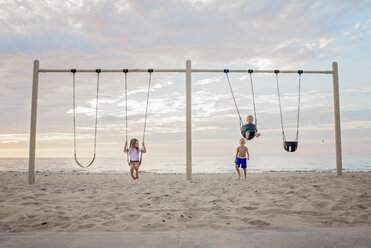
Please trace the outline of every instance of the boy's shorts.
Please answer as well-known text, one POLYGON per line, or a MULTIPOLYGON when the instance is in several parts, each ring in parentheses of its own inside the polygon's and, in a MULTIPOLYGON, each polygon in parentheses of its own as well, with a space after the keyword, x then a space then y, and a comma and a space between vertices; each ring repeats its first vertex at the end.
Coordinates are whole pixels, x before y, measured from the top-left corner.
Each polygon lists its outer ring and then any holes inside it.
POLYGON ((245 158, 241 158, 237 157, 236 162, 236 167, 237 165, 240 169, 240 167, 244 169, 248 168, 247 167, 247 159, 245 158))

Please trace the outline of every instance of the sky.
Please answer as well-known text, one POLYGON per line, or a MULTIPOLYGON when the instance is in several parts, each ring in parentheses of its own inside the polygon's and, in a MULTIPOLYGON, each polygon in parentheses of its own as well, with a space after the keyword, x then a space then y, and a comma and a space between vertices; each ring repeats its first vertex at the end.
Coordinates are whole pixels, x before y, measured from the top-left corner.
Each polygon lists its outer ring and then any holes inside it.
MULTIPOLYGON (((338 61, 343 155, 371 155, 371 131, 371 1, 318 1, 308 0, 259 1, 237 0, 232 1, 192 0, 135 1, 127 0, 67 0, 0 0, 0 157, 28 157, 33 61, 37 59, 43 69, 106 69, 137 68, 172 69, 185 68, 186 59, 191 59, 193 68, 206 69, 256 69, 331 70, 332 62, 338 61)), ((275 74, 253 74, 258 126, 261 136, 247 143, 251 154, 258 156, 335 156, 332 75, 303 74, 302 79, 299 148, 293 155, 283 150, 275 74)), ((233 156, 240 137, 238 117, 225 75, 221 73, 193 73, 192 78, 192 131, 194 156, 233 156)), ((185 75, 181 73, 153 73, 149 104, 146 140, 148 157, 169 158, 183 158, 185 154, 185 75)), ((37 127, 37 157, 73 157, 72 73, 40 73, 37 127)), ((121 157, 125 138, 124 74, 101 73, 97 146, 97 157, 121 157)), ((77 148, 79 157, 90 158, 93 148, 95 107, 96 73, 76 73, 77 148)), ((128 73, 128 137, 142 138, 148 73, 128 73)), ((279 76, 285 132, 288 139, 294 139, 296 131, 298 74, 283 74, 279 76)), ((243 120, 253 112, 249 75, 230 73, 230 79, 243 120)))

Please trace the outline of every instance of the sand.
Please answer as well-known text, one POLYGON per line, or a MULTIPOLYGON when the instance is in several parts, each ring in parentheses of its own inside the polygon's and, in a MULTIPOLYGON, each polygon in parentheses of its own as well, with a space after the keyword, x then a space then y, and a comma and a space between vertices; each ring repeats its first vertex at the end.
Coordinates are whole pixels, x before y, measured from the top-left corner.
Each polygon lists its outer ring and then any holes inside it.
POLYGON ((280 173, 248 174, 247 180, 237 180, 237 174, 201 174, 193 175, 193 181, 185 181, 185 174, 141 174, 140 179, 135 181, 126 174, 54 174, 36 175, 36 185, 27 185, 27 175, 9 172, 0 174, 0 232, 85 232, 118 231, 122 232, 196 230, 255 229, 310 229, 324 227, 343 227, 356 226, 371 227, 371 173, 345 173, 341 178, 329 173, 280 173))

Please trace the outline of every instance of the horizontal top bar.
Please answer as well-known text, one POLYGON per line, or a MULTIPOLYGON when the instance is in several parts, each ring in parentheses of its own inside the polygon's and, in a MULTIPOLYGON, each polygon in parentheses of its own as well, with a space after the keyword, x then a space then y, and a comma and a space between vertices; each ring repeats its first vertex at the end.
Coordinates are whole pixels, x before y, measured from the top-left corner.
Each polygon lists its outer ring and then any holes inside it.
MULTIPOLYGON (((71 69, 39 69, 39 72, 45 73, 54 72, 70 72, 71 74, 71 69)), ((153 69, 153 72, 185 72, 185 69, 153 69)), ((101 73, 124 73, 123 70, 124 69, 101 69, 101 73)), ((96 69, 76 69, 76 73, 78 72, 85 73, 96 72, 96 69)), ((148 72, 149 69, 127 69, 129 73, 130 72, 148 72)))
MULTIPOLYGON (((224 73, 224 69, 192 69, 191 72, 196 73, 206 72, 213 73, 224 73)), ((58 72, 67 72, 71 73, 71 69, 39 69, 39 72, 43 73, 58 72)), ((184 69, 153 69, 153 72, 173 72, 184 73, 187 71, 184 69)), ((312 74, 333 74, 333 72, 331 71, 319 71, 307 70, 303 70, 303 73, 312 74)), ((101 73, 124 73, 122 69, 101 69, 101 73)), ((96 69, 76 69, 76 72, 81 73, 86 73, 95 72, 96 74, 96 69)), ((253 73, 275 73, 274 70, 253 70, 253 73)), ((128 69, 128 72, 144 72, 148 73, 148 69, 128 69)), ((229 70, 229 73, 249 73, 249 70, 229 70)), ((279 70, 279 73, 298 73, 298 70, 279 70)))
MULTIPOLYGON (((223 72, 224 74, 224 68, 223 70, 217 69, 192 69, 192 72, 209 72, 211 73, 216 72, 216 73, 223 72)), ((302 73, 322 74, 331 74, 334 72, 330 71, 317 71, 303 70, 302 73)), ((253 73, 275 73, 274 70, 253 70, 253 73)), ((229 73, 249 73, 249 69, 247 70, 229 70, 229 73)), ((279 73, 298 73, 298 70, 279 70, 279 73)))

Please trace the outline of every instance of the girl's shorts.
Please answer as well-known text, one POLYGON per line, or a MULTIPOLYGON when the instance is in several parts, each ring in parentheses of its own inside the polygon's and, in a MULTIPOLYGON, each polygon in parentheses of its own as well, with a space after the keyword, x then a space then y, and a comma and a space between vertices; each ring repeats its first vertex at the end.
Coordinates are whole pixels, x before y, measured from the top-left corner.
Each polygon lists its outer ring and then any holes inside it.
POLYGON ((139 166, 139 161, 130 161, 130 165, 128 166, 132 167, 139 166))

